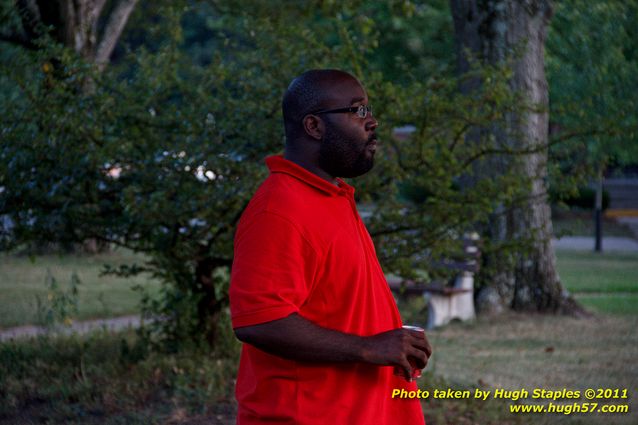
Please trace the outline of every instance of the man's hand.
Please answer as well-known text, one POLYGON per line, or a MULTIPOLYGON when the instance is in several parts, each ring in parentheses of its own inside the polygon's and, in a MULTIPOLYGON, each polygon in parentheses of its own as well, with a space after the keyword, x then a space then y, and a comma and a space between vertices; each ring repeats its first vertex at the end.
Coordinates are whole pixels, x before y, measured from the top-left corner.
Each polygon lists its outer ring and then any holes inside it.
POLYGON ((365 338, 363 356, 365 362, 382 365, 392 365, 400 368, 406 380, 411 381, 413 369, 423 369, 427 364, 428 360, 432 353, 432 348, 424 332, 417 331, 400 328, 365 338))
POLYGON ((412 362, 415 368, 423 369, 433 351, 424 333, 401 328, 366 337, 344 333, 321 327, 295 313, 287 317, 262 324, 235 329, 236 336, 243 342, 250 344, 264 351, 287 359, 320 362, 362 362, 379 365, 400 367, 404 372, 407 380, 411 380, 412 362))

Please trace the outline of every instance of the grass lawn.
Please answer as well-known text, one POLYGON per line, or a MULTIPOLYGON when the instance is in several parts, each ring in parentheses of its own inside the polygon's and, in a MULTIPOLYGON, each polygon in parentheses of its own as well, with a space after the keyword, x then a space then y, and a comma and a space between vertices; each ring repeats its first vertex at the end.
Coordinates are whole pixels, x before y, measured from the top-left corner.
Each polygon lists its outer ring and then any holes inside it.
POLYGON ((589 309, 601 313, 606 313, 616 315, 638 315, 638 294, 633 293, 631 294, 603 294, 589 295, 577 294, 576 299, 589 309))
POLYGON ((158 283, 143 275, 125 279, 112 276, 99 277, 103 264, 130 264, 143 258, 128 251, 118 250, 107 254, 95 255, 49 255, 33 257, 33 262, 29 257, 0 254, 0 328, 37 323, 37 310, 36 295, 46 301, 48 291, 45 283, 48 272, 56 279, 62 290, 70 288, 71 276, 75 272, 80 280, 78 300, 79 320, 94 318, 107 317, 136 313, 140 294, 132 290, 132 286, 138 284, 148 287, 152 293, 159 289, 158 283))
POLYGON ((596 312, 620 315, 638 315, 638 253, 602 253, 567 251, 558 250, 557 255, 557 265, 561 279, 565 287, 586 307, 596 312))
POLYGON ((614 293, 618 292, 638 294, 638 253, 601 253, 568 251, 558 250, 557 255, 557 264, 560 276, 565 287, 572 292, 603 293, 614 293))
MULTIPOLYGON (((531 393, 534 388, 553 390, 583 390, 589 388, 611 388, 628 389, 629 400, 614 400, 614 404, 629 404, 629 414, 575 414, 570 416, 545 414, 514 415, 510 413, 506 402, 500 406, 500 423, 512 423, 524 419, 535 424, 638 424, 638 397, 635 390, 638 386, 638 370, 635 366, 635 360, 638 356, 638 316, 601 316, 594 319, 574 319, 561 316, 511 315, 492 320, 482 319, 470 324, 454 324, 428 333, 434 352, 426 373, 444 379, 452 389, 474 388, 515 390, 526 389, 531 393)), ((424 410, 438 417, 442 415, 439 404, 424 401, 424 410)), ((459 400, 448 401, 448 408, 465 409, 467 404, 459 400)), ((496 416, 498 405, 483 405, 483 409, 496 416)), ((583 397, 576 402, 588 402, 583 397)), ((483 423, 482 421, 459 423, 483 423)), ((575 400, 560 400, 565 403, 575 400)), ((528 398, 527 403, 536 402, 528 398)))

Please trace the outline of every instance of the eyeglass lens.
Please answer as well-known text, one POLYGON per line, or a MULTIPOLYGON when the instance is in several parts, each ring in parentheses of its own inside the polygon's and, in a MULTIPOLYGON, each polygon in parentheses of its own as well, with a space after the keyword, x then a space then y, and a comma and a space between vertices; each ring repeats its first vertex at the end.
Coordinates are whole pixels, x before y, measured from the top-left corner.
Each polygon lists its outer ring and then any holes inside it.
POLYGON ((368 112, 371 112, 371 108, 369 106, 365 105, 360 105, 357 111, 357 115, 361 118, 366 118, 368 112))

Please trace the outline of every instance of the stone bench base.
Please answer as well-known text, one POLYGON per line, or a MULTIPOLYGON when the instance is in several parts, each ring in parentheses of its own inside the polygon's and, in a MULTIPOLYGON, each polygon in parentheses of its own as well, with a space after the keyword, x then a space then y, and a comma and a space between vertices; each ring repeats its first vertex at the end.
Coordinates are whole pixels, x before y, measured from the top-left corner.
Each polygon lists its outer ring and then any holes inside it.
POLYGON ((423 291, 423 295, 428 303, 428 317, 427 328, 430 329, 448 324, 452 320, 457 319, 463 321, 472 320, 476 317, 474 308, 473 283, 473 274, 465 272, 458 276, 453 287, 448 289, 454 290, 446 293, 428 291, 427 289, 423 291))
POLYGON ((399 279, 387 279, 391 290, 402 295, 418 295, 424 297, 428 305, 428 313, 427 328, 430 329, 444 325, 455 319, 463 321, 472 320, 476 317, 474 308, 473 281, 473 273, 469 272, 462 272, 456 278, 453 286, 448 286, 433 284, 428 285, 415 283, 410 281, 404 283, 399 279))

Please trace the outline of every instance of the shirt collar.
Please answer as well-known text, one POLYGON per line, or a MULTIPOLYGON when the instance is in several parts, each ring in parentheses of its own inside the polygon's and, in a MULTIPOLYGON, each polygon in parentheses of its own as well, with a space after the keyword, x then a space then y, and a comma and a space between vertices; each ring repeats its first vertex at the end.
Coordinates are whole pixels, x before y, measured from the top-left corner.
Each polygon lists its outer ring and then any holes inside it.
POLYGON ((342 195, 348 195, 353 197, 354 193, 354 188, 341 179, 337 177, 338 186, 331 183, 295 163, 284 158, 283 155, 274 155, 266 158, 265 162, 271 173, 284 173, 290 175, 315 188, 329 195, 335 196, 342 195))

